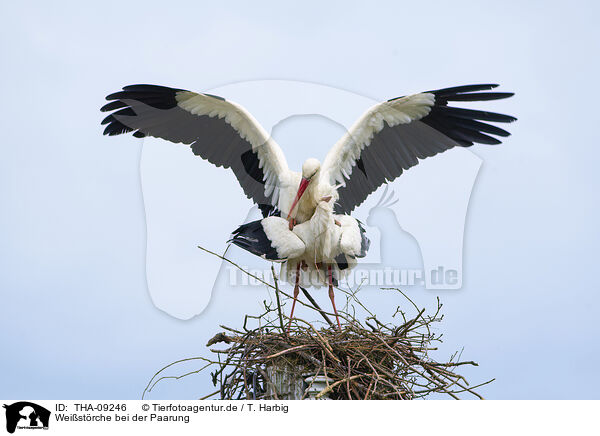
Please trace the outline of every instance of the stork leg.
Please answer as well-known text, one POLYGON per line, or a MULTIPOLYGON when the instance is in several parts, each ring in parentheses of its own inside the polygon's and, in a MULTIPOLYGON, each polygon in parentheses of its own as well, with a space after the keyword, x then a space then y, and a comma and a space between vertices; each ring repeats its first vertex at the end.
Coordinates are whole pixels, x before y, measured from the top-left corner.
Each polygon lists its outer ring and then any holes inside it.
POLYGON ((293 297, 293 303, 290 315, 289 323, 288 324, 287 333, 289 334, 291 324, 297 299, 299 292, 299 285, 300 269, 302 262, 298 262, 296 269, 296 274, 294 290, 293 297))
POLYGON ((334 299, 333 283, 332 274, 332 266, 328 264, 328 273, 329 293, 329 297, 332 303, 332 304, 336 318, 340 332, 342 330, 341 325, 336 307, 334 299))

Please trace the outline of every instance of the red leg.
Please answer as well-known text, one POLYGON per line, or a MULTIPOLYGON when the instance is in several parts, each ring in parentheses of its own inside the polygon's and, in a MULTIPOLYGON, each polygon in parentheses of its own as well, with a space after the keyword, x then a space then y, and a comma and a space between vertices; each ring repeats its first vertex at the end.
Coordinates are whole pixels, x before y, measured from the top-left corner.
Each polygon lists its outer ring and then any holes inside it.
POLYGON ((328 272, 329 292, 329 296, 332 303, 332 304, 340 332, 342 330, 341 325, 336 307, 334 299, 333 283, 332 276, 332 269, 331 265, 328 265, 328 272))
POLYGON ((296 224, 296 220, 294 218, 290 218, 289 221, 289 229, 290 231, 293 230, 293 229, 296 224))
POLYGON ((289 333, 290 328, 297 299, 299 292, 299 283, 300 271, 301 263, 297 263, 296 273, 295 284, 293 296, 293 303, 290 315, 290 317, 288 325, 287 331, 288 335, 289 333))

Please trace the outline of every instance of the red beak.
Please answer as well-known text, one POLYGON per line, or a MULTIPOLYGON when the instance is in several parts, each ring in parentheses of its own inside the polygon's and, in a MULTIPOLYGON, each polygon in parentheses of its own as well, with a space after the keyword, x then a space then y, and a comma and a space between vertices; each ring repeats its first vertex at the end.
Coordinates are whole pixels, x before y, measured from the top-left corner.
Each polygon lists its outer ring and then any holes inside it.
POLYGON ((307 188, 310 182, 310 179, 302 178, 296 195, 289 212, 287 218, 289 220, 295 207, 307 188))

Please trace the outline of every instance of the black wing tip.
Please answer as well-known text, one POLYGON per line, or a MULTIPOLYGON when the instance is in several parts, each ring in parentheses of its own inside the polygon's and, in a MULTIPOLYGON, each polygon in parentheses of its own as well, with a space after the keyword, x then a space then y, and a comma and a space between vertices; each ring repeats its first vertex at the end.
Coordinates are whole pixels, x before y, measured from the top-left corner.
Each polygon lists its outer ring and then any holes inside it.
POLYGON ((114 136, 126 133, 133 131, 133 129, 115 120, 116 121, 114 121, 107 125, 103 132, 103 135, 114 136))
POLYGON ((467 93, 457 93, 440 97, 436 95, 436 99, 439 100, 438 103, 445 103, 449 101, 458 102, 470 102, 487 101, 505 99, 514 96, 514 92, 469 92, 467 93))
POLYGON ((122 90, 127 91, 167 91, 165 90, 174 91, 181 91, 181 89, 174 88, 166 86, 161 85, 149 84, 134 84, 128 85, 123 87, 122 90))
POLYGON ((449 94, 464 93, 480 91, 484 91, 494 89, 501 85, 498 84, 485 83, 487 84, 476 84, 462 85, 444 88, 428 91, 425 93, 444 94, 449 94))
POLYGON ((127 106, 126 103, 122 102, 118 100, 114 100, 110 102, 101 107, 100 110, 102 112, 106 112, 122 108, 127 106))
POLYGON ((510 133, 486 122, 503 123, 512 123, 518 119, 514 116, 487 111, 448 106, 448 102, 473 102, 504 99, 515 95, 511 92, 485 92, 500 86, 497 84, 474 84, 441 89, 429 92, 435 94, 435 103, 429 115, 423 117, 422 121, 452 139, 460 146, 467 147, 477 143, 491 145, 497 145, 503 142, 494 136, 509 137, 510 133))
MULTIPOLYGON (((168 100, 170 106, 175 105, 175 97, 178 92, 188 92, 184 89, 167 87, 168 86, 145 84, 126 85, 119 91, 111 93, 104 98, 111 103, 104 105, 101 109, 101 111, 111 110, 112 105, 118 105, 114 101, 127 100, 136 100, 141 102, 156 107, 153 103, 159 103, 158 109, 168 100)), ((120 103, 126 105, 125 101, 120 103)))
MULTIPOLYGON (((494 93, 483 93, 477 94, 478 91, 488 91, 496 88, 500 86, 499 84, 491 83, 484 84, 477 84, 461 85, 452 87, 442 88, 435 90, 429 90, 422 93, 429 93, 433 94, 438 98, 443 98, 450 101, 450 96, 455 97, 460 96, 463 101, 471 96, 476 96, 483 97, 480 99, 494 99, 509 98, 515 94, 510 92, 494 93), (499 95, 495 98, 484 98, 490 94, 494 94, 499 95)), ((386 100, 389 102, 403 98, 405 96, 400 96, 386 100)))
POLYGON ((135 117, 137 115, 132 108, 128 107, 113 112, 107 116, 102 120, 101 125, 104 125, 112 122, 116 122, 116 121, 120 122, 115 116, 135 117))
POLYGON ((466 119, 488 121, 495 122, 508 123, 516 121, 516 118, 510 115, 486 111, 451 107, 444 105, 436 105, 432 111, 432 112, 443 113, 449 116, 466 119))
POLYGON ((164 93, 174 93, 188 90, 183 89, 160 85, 150 84, 133 84, 129 85, 123 86, 121 90, 114 93, 110 94, 106 97, 107 100, 112 99, 110 97, 120 93, 127 92, 141 92, 164 93))
POLYGON ((113 116, 112 114, 111 114, 107 116, 101 121, 101 125, 105 125, 110 123, 111 122, 116 121, 113 116))
MULTIPOLYGON (((122 121, 117 118, 118 116, 129 117, 134 117, 137 115, 131 107, 126 107, 111 113, 107 116, 101 121, 101 125, 106 125, 103 135, 114 136, 130 132, 136 129, 126 125, 122 121)), ((137 131, 132 136, 139 138, 147 136, 141 132, 137 131)))
MULTIPOLYGON (((125 86, 121 90, 110 94, 106 96, 106 100, 110 102, 100 108, 101 112, 114 111, 102 120, 101 125, 108 124, 104 132, 105 135, 113 136, 130 132, 136 130, 125 125, 117 116, 125 116, 134 117, 137 115, 131 106, 133 101, 158 109, 168 110, 177 107, 176 93, 186 90, 158 85, 144 84, 135 84, 125 86)), ((146 136, 146 134, 138 130, 133 135, 134 137, 141 138, 146 136)))

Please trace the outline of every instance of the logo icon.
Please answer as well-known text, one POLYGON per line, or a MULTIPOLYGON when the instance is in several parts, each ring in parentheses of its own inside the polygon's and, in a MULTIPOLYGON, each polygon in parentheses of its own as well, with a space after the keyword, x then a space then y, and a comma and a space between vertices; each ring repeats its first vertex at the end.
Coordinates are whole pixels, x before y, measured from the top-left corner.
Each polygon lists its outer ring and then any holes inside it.
POLYGON ((6 428, 9 433, 14 433, 16 429, 48 429, 51 412, 43 407, 31 402, 22 401, 7 405, 2 405, 6 410, 6 428))

